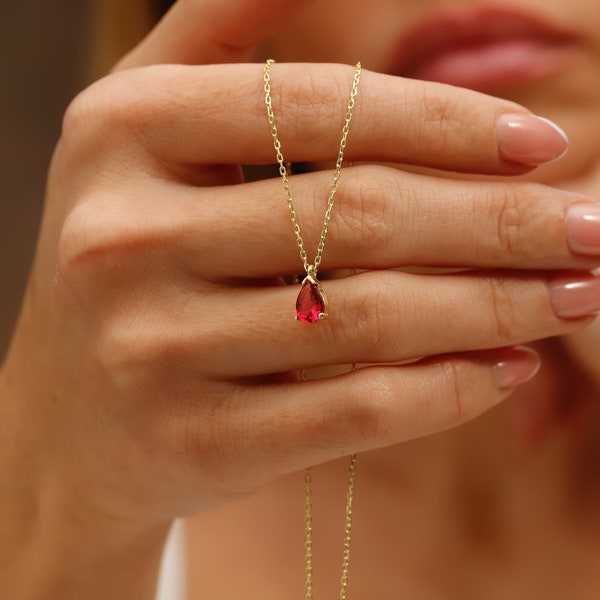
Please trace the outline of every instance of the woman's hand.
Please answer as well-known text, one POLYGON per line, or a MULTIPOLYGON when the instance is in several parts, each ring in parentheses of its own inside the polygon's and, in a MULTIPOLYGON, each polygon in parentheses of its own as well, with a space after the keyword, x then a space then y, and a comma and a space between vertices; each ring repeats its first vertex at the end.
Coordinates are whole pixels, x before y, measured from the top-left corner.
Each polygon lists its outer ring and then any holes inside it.
MULTIPOLYGON (((331 318, 312 326, 293 323, 296 288, 281 285, 280 275, 298 272, 301 265, 280 180, 242 183, 240 165, 275 161, 264 103, 261 65, 135 67, 176 57, 168 21, 121 65, 128 67, 85 90, 69 108, 50 174, 47 203, 39 249, 23 313, 3 376, 2 443, 17 450, 2 457, 3 470, 23 479, 24 468, 36 473, 14 497, 23 514, 60 515, 74 527, 94 521, 96 528, 139 536, 176 516, 206 510, 245 495, 282 474, 348 453, 380 447, 455 426, 496 404, 536 371, 537 357, 513 345, 581 329, 598 306, 587 291, 598 285, 588 272, 598 261, 581 250, 579 220, 567 219, 571 206, 587 203, 585 198, 536 184, 445 179, 442 171, 502 175, 521 173, 561 153, 564 144, 555 130, 512 103, 461 90, 364 72, 345 158, 361 165, 344 168, 322 266, 325 270, 360 268, 370 272, 324 283, 331 318), (298 382, 299 369, 354 363, 383 363, 322 381, 298 382), (406 266, 471 268, 452 274, 411 274, 391 269, 406 266), (436 176, 412 174, 380 163, 398 163, 436 169, 436 176), (528 128, 525 139, 512 125, 517 119, 528 128), (427 356, 411 366, 392 364, 427 356)), ((342 65, 275 65, 272 69, 273 105, 287 161, 327 161, 335 157, 353 69, 342 65)), ((326 170, 290 178, 307 249, 316 248, 332 173, 326 170)), ((228 44, 211 45, 208 31, 195 60, 215 60, 228 44)), ((195 4, 183 2, 174 14, 180 17, 195 4)), ((254 0, 247 6, 286 4, 254 0)))
MULTIPOLYGON (((76 454, 62 457, 61 467, 82 475, 100 510, 123 517, 153 519, 204 510, 248 492, 283 473, 346 453, 395 443, 463 422, 503 398, 511 386, 495 381, 494 364, 508 360, 532 362, 531 356, 513 351, 455 354, 500 348, 581 328, 596 306, 578 305, 563 282, 570 277, 545 272, 549 269, 586 269, 595 261, 572 253, 564 216, 581 198, 535 184, 466 182, 406 173, 391 167, 365 164, 344 170, 323 268, 358 268, 374 271, 324 284, 330 301, 330 320, 314 326, 293 324, 296 289, 279 285, 278 275, 297 271, 300 265, 280 180, 239 184, 238 164, 269 162, 273 153, 263 105, 260 66, 154 67, 113 75, 82 94, 69 109, 50 178, 48 211, 35 283, 44 300, 31 320, 47 327, 52 376, 46 399, 36 395, 36 411, 55 393, 62 437, 67 423, 76 454), (375 366, 335 379, 299 384, 291 373, 307 368, 348 363, 391 363, 423 356, 432 357, 413 366, 375 366), (407 274, 389 270, 404 265, 478 268, 450 275, 407 274)), ((510 173, 524 169, 499 158, 496 123, 500 115, 518 110, 506 102, 459 90, 364 73, 348 151, 348 160, 406 162, 442 169, 510 173)), ((273 69, 275 109, 286 154, 292 160, 322 160, 335 155, 339 120, 352 70, 342 66, 278 65, 273 69)), ((331 173, 326 171, 291 178, 308 247, 318 234, 331 173)), ((592 279, 579 273, 569 279, 592 279)))

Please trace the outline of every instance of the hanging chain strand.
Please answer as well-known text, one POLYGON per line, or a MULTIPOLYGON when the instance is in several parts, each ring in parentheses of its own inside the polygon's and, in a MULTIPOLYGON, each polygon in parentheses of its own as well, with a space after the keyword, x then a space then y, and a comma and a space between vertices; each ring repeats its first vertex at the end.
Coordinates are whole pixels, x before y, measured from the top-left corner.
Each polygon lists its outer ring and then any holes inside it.
MULTIPOLYGON (((316 278, 318 268, 321 263, 333 210, 335 198, 344 158, 361 72, 361 62, 357 63, 345 117, 333 179, 329 194, 325 215, 316 254, 313 262, 309 263, 289 184, 290 166, 284 158, 272 107, 270 68, 274 60, 268 59, 264 68, 264 88, 267 113, 277 161, 300 255, 306 274, 310 277, 316 278)), ((348 473, 348 484, 345 513, 344 538, 339 600, 346 600, 348 580, 353 504, 355 483, 356 454, 351 455, 348 473)), ((306 591, 305 600, 313 600, 313 558, 312 535, 313 522, 312 515, 312 473, 309 466, 305 471, 305 555, 306 591)), ((304 370, 300 372, 300 380, 305 382, 306 374, 304 370)), ((357 365, 352 365, 351 370, 355 370, 357 365)))
POLYGON ((355 476, 356 454, 351 454, 350 463, 348 471, 348 486, 347 495, 345 516, 343 560, 342 561, 342 573, 340 581, 340 600, 346 600, 348 582, 348 578, 350 551, 353 500, 354 498, 355 476))
MULTIPOLYGON (((350 458, 350 462, 348 472, 348 482, 345 513, 344 542, 342 565, 342 573, 340 581, 340 600, 346 600, 346 594, 348 583, 348 579, 350 552, 351 533, 352 523, 354 494, 355 482, 355 474, 357 455, 353 453, 350 458)), ((356 371, 356 364, 351 364, 351 372, 356 371)), ((354 274, 354 270, 350 271, 354 274)))
POLYGON ((305 600, 313 600, 312 583, 313 568, 312 563, 312 484, 311 467, 305 468, 305 475, 304 479, 305 485, 305 572, 306 576, 305 587, 306 591, 305 600))
MULTIPOLYGON (((348 484, 346 500, 342 568, 342 572, 340 580, 340 591, 339 596, 340 600, 346 600, 347 596, 348 579, 350 552, 353 506, 355 482, 356 454, 351 454, 348 472, 348 484)), ((313 600, 312 580, 313 572, 312 522, 312 478, 311 467, 306 467, 305 472, 305 557, 306 589, 305 600, 313 600)))
POLYGON ((316 277, 317 271, 322 259, 335 200, 335 196, 339 181, 351 122, 361 73, 361 62, 357 63, 347 108, 332 184, 330 190, 323 224, 315 258, 313 262, 309 263, 303 240, 302 235, 289 185, 288 172, 284 158, 272 107, 270 68, 275 61, 269 58, 266 62, 264 69, 264 88, 268 119, 275 149, 279 172, 282 178, 285 194, 301 259, 306 273, 316 277))
MULTIPOLYGON (((357 454, 353 453, 350 457, 348 472, 348 482, 346 500, 343 549, 339 596, 340 600, 346 600, 347 594, 350 553, 355 479, 357 454)), ((312 467, 307 467, 304 474, 305 492, 305 573, 306 577, 305 584, 305 600, 313 600, 313 555, 312 532, 313 528, 312 509, 312 467)), ((300 375, 300 381, 306 381, 306 370, 301 370, 300 375)), ((350 371, 354 372, 357 366, 352 363, 350 371)))

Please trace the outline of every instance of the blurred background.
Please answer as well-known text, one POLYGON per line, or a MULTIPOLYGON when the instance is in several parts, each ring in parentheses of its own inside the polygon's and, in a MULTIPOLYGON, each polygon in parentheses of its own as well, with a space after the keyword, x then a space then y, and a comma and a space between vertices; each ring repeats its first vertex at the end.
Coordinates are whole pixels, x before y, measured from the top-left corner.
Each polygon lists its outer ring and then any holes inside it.
POLYGON ((4 356, 17 315, 33 254, 43 203, 46 174, 53 148, 59 135, 62 115, 70 100, 93 80, 106 73, 115 60, 145 34, 166 3, 146 0, 1 0, 0 7, 0 134, 0 359, 4 356))
POLYGON ((18 311, 34 249, 43 202, 46 173, 52 150, 60 131, 61 116, 71 97, 83 86, 89 75, 87 53, 89 47, 91 2, 84 0, 2 0, 0 8, 0 79, 2 86, 0 97, 0 278, 0 356, 4 355, 18 311))

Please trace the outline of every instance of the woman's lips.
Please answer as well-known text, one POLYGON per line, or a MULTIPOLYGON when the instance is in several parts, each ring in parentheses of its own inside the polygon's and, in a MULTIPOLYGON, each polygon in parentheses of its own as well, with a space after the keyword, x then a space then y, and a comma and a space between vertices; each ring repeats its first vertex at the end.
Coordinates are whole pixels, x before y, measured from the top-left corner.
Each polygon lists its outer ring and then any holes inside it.
POLYGON ((396 74, 412 78, 441 82, 474 89, 485 90, 525 83, 553 74, 565 66, 574 55, 579 41, 574 33, 559 28, 534 16, 505 10, 487 9, 463 13, 441 14, 435 15, 412 29, 400 42, 394 56, 394 64, 391 70, 396 74))

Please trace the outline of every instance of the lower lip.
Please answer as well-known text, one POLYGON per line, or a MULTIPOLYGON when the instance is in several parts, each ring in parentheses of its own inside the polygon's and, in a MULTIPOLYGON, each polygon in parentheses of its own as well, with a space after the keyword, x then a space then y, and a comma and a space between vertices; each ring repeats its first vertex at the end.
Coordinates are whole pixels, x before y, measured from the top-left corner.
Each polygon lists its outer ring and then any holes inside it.
POLYGON ((450 48, 423 60, 405 75, 412 78, 445 83, 477 90, 485 90, 522 84, 552 75, 564 68, 574 56, 575 49, 573 44, 552 42, 527 38, 516 38, 486 41, 463 47, 450 48))

